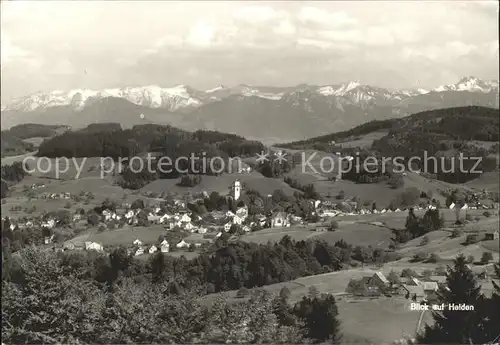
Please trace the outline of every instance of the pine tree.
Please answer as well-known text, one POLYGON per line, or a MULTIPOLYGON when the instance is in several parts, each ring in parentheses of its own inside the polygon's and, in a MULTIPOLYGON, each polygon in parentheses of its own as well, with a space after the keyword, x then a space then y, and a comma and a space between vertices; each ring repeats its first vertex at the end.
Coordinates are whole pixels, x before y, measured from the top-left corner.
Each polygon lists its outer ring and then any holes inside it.
MULTIPOLYGON (((495 289, 491 297, 486 299, 483 308, 485 315, 486 321, 484 327, 484 332, 489 341, 492 341, 500 336, 500 283, 493 280, 493 284, 495 289)), ((494 267, 496 275, 497 280, 500 279, 500 264, 496 264, 494 267)))
POLYGON ((475 277, 466 264, 466 259, 462 254, 454 260, 454 268, 448 268, 447 277, 447 288, 443 288, 438 292, 439 300, 438 304, 442 303, 446 306, 443 311, 437 311, 433 312, 434 324, 425 326, 425 331, 417 337, 419 343, 430 344, 448 344, 455 343, 459 344, 478 343, 483 343, 487 341, 487 337, 484 333, 484 315, 482 312, 485 300, 481 292, 475 277), (475 307, 473 311, 465 311, 449 310, 448 304, 463 304, 475 307))

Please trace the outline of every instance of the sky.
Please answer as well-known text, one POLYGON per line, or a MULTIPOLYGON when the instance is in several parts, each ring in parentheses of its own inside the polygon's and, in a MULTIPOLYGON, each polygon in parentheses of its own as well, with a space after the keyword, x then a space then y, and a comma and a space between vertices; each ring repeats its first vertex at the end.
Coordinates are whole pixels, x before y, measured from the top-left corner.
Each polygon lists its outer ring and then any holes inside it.
POLYGON ((324 85, 353 81, 388 88, 433 88, 443 84, 455 83, 463 76, 474 76, 484 79, 498 79, 498 1, 333 1, 309 2, 297 1, 275 2, 253 1, 188 1, 184 2, 166 1, 7 1, 1 0, 1 91, 2 101, 39 91, 64 90, 79 88, 100 89, 118 87, 152 85, 170 86, 184 84, 201 89, 242 84, 288 86, 302 83, 324 85))

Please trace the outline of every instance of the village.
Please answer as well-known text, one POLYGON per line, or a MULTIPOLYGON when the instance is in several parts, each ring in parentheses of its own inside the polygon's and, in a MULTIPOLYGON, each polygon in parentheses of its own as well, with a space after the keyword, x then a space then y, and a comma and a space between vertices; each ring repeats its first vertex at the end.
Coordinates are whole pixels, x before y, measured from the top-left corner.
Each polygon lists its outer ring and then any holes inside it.
MULTIPOLYGON (((242 200, 243 185, 239 180, 235 180, 230 187, 227 198, 239 203, 235 211, 213 211, 201 217, 190 210, 187 204, 210 197, 206 191, 196 198, 185 198, 179 197, 147 206, 142 201, 111 206, 104 204, 96 210, 93 221, 83 209, 76 210, 67 220, 60 219, 60 213, 47 213, 40 217, 25 217, 18 219, 7 219, 11 230, 31 228, 41 228, 43 233, 43 243, 55 250, 87 250, 106 251, 103 244, 92 241, 77 242, 70 239, 63 242, 57 240, 54 230, 57 226, 94 227, 101 229, 112 229, 124 227, 153 226, 162 226, 165 232, 178 232, 188 234, 185 238, 176 239, 176 243, 169 243, 165 237, 161 235, 155 243, 146 243, 139 233, 129 244, 127 249, 130 255, 152 254, 158 251, 165 253, 172 251, 193 251, 207 244, 213 243, 225 233, 232 237, 266 228, 282 228, 307 225, 309 221, 302 217, 282 211, 265 214, 260 213, 249 216, 248 206, 242 200), (199 234, 203 240, 193 241, 188 239, 189 234, 199 234)), ((375 205, 371 208, 358 205, 355 201, 348 200, 336 203, 329 200, 310 200, 311 205, 316 219, 313 223, 327 223, 329 219, 347 216, 407 212, 407 208, 397 209, 384 208, 379 210, 375 205)), ((58 199, 84 201, 88 203, 94 197, 89 193, 83 192, 77 195, 65 192, 61 193, 40 194, 37 198, 53 200, 58 199)), ((453 203, 447 207, 458 211, 465 210, 488 209, 498 207, 498 205, 488 206, 476 202, 472 207, 466 204, 458 206, 453 203)), ((419 206, 412 207, 415 212, 429 209, 436 209, 436 205, 429 204, 425 207, 419 206)), ((495 239, 499 237, 497 233, 487 234, 488 238, 495 239)), ((27 189, 33 190, 43 187, 43 185, 34 185, 27 189)))

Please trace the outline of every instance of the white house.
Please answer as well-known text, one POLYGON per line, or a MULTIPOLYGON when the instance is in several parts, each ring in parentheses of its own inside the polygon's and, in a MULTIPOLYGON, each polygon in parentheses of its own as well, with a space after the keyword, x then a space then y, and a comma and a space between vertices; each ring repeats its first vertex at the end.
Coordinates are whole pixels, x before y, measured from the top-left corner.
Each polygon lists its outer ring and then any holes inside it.
POLYGON ((191 217, 186 213, 184 213, 180 218, 179 220, 182 222, 186 223, 191 222, 191 217))
POLYGON ((201 227, 199 227, 197 231, 198 231, 199 234, 203 234, 207 233, 207 228, 201 227))
POLYGON ((158 249, 155 245, 152 245, 149 249, 148 251, 150 255, 151 254, 155 253, 158 249))
POLYGON ((189 247, 189 243, 188 243, 183 240, 182 240, 175 246, 180 249, 181 248, 185 248, 189 247))
POLYGON ((235 215, 236 214, 231 211, 229 209, 225 214, 226 217, 234 217, 235 215))
POLYGON ((50 235, 52 236, 47 236, 44 238, 44 242, 45 244, 49 244, 52 243, 55 238, 55 234, 50 235))
POLYGON ((188 222, 184 224, 184 229, 190 231, 195 229, 195 226, 190 222, 188 222))
POLYGON ((160 249, 162 253, 166 253, 169 252, 169 243, 164 239, 160 244, 160 249))
POLYGON ((138 239, 137 239, 133 241, 133 244, 137 246, 141 246, 143 245, 142 241, 141 241, 138 239))
POLYGON ((240 217, 237 215, 236 214, 233 218, 232 223, 233 221, 233 224, 241 225, 242 224, 244 219, 240 217))
POLYGON ((245 232, 250 232, 251 230, 251 228, 249 226, 245 225, 242 227, 242 230, 245 232))
POLYGON ((103 251, 103 249, 102 245, 99 244, 94 242, 87 241, 86 243, 85 241, 85 249, 88 250, 103 251))
POLYGON ((133 218, 135 214, 133 210, 128 210, 130 211, 126 211, 128 212, 124 215, 126 219, 131 219, 133 218))
POLYGON ((138 247, 134 254, 136 256, 144 254, 144 249, 143 247, 139 247, 139 249, 138 247))
POLYGON ((41 224, 42 226, 43 227, 51 229, 52 228, 55 226, 55 221, 54 219, 50 219, 46 221, 41 224))
POLYGON ((224 231, 227 232, 229 231, 233 223, 231 222, 227 222, 224 226, 224 231))
POLYGON ((105 221, 107 221, 111 220, 112 216, 112 212, 108 210, 103 210, 102 214, 103 216, 105 221))
POLYGON ((452 202, 449 206, 449 209, 454 209, 455 207, 455 203, 452 202))
POLYGON ((160 224, 164 224, 165 223, 170 219, 172 218, 172 216, 168 214, 165 214, 161 216, 160 217, 158 221, 160 224))
POLYGON ((290 224, 288 220, 288 218, 285 212, 277 212, 277 213, 273 215, 271 222, 271 227, 286 227, 290 226, 290 224))
POLYGON ((147 220, 150 222, 154 223, 158 223, 161 217, 155 214, 151 213, 149 213, 147 217, 147 220))
POLYGON ((243 219, 245 219, 248 215, 248 208, 245 204, 245 206, 241 207, 236 210, 236 215, 243 219))
POLYGON ((465 204, 460 208, 463 210, 465 210, 469 208, 467 204, 465 204))

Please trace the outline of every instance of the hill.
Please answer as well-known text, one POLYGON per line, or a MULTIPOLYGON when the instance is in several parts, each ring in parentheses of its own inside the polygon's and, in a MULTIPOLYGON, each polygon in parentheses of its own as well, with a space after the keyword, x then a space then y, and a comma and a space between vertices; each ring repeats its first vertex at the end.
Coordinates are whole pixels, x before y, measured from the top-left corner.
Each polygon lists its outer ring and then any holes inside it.
MULTIPOLYGON (((353 155, 360 155, 361 159, 371 156, 390 158, 394 166, 396 159, 404 164, 406 170, 420 170, 441 180, 453 183, 463 183, 479 177, 481 172, 491 172, 498 168, 499 130, 500 119, 497 109, 473 106, 441 109, 417 113, 401 119, 394 119, 383 121, 373 121, 346 131, 281 145, 280 147, 305 150, 312 149, 328 152, 342 152, 353 155)), ((375 182, 376 174, 367 174, 366 170, 358 171, 352 168, 344 178, 358 182, 375 182)), ((393 171, 390 167, 387 171, 393 171)))

